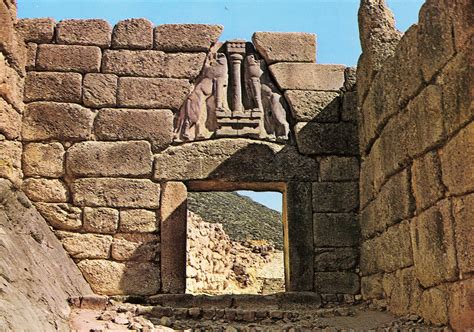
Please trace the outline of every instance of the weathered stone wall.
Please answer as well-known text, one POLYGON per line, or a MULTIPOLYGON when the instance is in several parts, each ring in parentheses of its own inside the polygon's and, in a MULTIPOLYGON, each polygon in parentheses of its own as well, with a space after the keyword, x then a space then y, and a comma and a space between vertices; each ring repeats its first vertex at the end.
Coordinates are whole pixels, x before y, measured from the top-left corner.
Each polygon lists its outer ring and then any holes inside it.
POLYGON ((421 9, 418 24, 412 26, 401 38, 394 26, 393 17, 381 0, 362 1, 359 17, 363 50, 357 71, 360 114, 360 149, 362 157, 360 185, 361 229, 363 242, 361 248, 362 295, 366 299, 385 299, 390 310, 398 314, 414 313, 435 324, 448 324, 460 331, 473 326, 474 266, 473 225, 474 187, 474 132, 472 99, 472 2, 461 0, 452 1, 428 0, 421 9))
POLYGON ((26 48, 20 35, 15 32, 16 12, 16 2, 12 0, 0 1, 0 299, 0 331, 35 330, 67 330, 70 310, 67 300, 71 296, 79 296, 93 293, 72 260, 67 255, 60 243, 51 231, 47 224, 28 199, 18 188, 22 182, 22 158, 21 125, 24 112, 23 95, 23 83, 25 75, 26 48))
POLYGON ((286 144, 241 138, 214 139, 172 146, 174 117, 192 88, 208 53, 220 34, 222 27, 202 25, 162 25, 155 27, 144 19, 124 20, 112 28, 103 20, 67 20, 56 23, 49 19, 23 19, 17 24, 29 47, 24 99, 27 104, 23 121, 23 189, 52 227, 95 291, 102 294, 152 294, 162 292, 183 292, 185 287, 186 190, 275 189, 286 192, 286 234, 290 244, 287 253, 287 290, 314 290, 329 295, 328 300, 337 299, 336 294, 358 294, 359 280, 356 272, 358 238, 358 177, 359 169, 353 71, 337 65, 315 64, 316 43, 314 34, 255 33, 254 46, 269 65, 269 69, 289 105, 288 119, 293 133, 286 144))

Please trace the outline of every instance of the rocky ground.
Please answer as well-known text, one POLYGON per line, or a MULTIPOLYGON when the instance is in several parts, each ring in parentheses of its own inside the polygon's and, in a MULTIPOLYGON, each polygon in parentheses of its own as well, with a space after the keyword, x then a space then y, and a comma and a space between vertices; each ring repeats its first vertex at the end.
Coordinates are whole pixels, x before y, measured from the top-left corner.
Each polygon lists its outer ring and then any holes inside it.
POLYGON ((449 328, 425 325, 420 317, 413 315, 398 318, 378 307, 363 302, 355 305, 327 306, 318 309, 311 306, 303 306, 284 309, 270 309, 257 305, 251 307, 233 308, 196 307, 186 308, 168 307, 156 305, 142 305, 118 302, 109 300, 108 304, 100 308, 77 308, 73 310, 70 321, 70 325, 73 331, 117 331, 121 330, 150 331, 277 331, 336 331, 359 330, 382 331, 416 331, 428 329, 432 331, 450 331, 449 328))

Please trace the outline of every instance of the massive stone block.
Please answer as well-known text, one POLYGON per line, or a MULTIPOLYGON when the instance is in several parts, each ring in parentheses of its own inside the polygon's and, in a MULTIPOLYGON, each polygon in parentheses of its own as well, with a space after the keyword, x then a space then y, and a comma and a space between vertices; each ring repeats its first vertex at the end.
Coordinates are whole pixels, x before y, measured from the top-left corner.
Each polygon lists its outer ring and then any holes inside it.
POLYGON ((383 298, 383 283, 382 285, 383 275, 381 274, 376 274, 361 278, 361 294, 364 300, 371 299, 379 299, 383 298))
POLYGON ((474 150, 474 122, 473 122, 463 129, 439 151, 441 161, 442 175, 443 182, 447 187, 449 193, 457 195, 473 191, 474 189, 474 154, 466 152, 474 150))
POLYGON ((72 186, 73 202, 79 206, 101 206, 120 207, 143 208, 158 208, 160 196, 160 185, 144 179, 108 178, 91 178, 87 179, 79 179, 75 181, 72 186))
POLYGON ((454 198, 453 203, 453 210, 455 222, 455 237, 458 267, 461 273, 469 273, 474 271, 474 242, 471 237, 474 233, 474 194, 470 194, 459 198, 454 198))
POLYGON ((306 122, 296 123, 295 132, 298 148, 301 154, 325 154, 348 155, 358 155, 358 151, 357 126, 352 123, 328 123, 306 122))
POLYGON ((157 151, 161 150, 172 144, 173 134, 173 113, 169 110, 159 110, 121 109, 101 109, 95 120, 94 127, 95 135, 102 140, 131 140, 140 139, 148 140, 152 145, 152 150, 157 151))
POLYGON ((441 173, 440 162, 436 152, 430 152, 413 161, 412 170, 412 177, 413 191, 418 209, 422 210, 430 206, 443 197, 445 189, 441 181, 441 173))
POLYGON ((174 78, 182 78, 193 79, 197 77, 204 63, 206 53, 176 53, 168 54, 160 51, 148 50, 137 51, 129 50, 108 50, 104 52, 103 68, 103 72, 107 73, 111 73, 123 76, 157 77, 174 78))
POLYGON ((176 147, 170 147, 161 153, 155 156, 154 179, 162 181, 177 181, 207 179, 222 182, 270 182, 292 180, 309 181, 317 179, 317 164, 315 160, 298 154, 294 147, 265 142, 242 139, 220 139, 209 141, 196 142, 176 147))
POLYGON ((65 249, 72 258, 81 259, 89 258, 93 259, 108 258, 112 241, 112 236, 95 234, 83 234, 61 231, 56 231, 55 233, 63 245, 65 249))
POLYGON ((26 77, 25 84, 25 93, 24 100, 28 102, 35 101, 49 101, 66 102, 81 103, 81 93, 82 78, 81 74, 77 73, 42 72, 29 72, 26 77))
POLYGON ((23 78, 19 75, 17 71, 10 66, 9 62, 5 58, 2 52, 0 52, 0 97, 4 99, 8 103, 12 105, 18 112, 22 111, 24 107, 23 100, 24 93, 23 84, 24 83, 23 78))
POLYGON ((28 105, 24 114, 22 132, 22 136, 25 141, 29 141, 53 139, 68 141, 83 140, 87 138, 90 134, 92 129, 93 115, 91 111, 76 104, 41 102, 36 102, 28 105))
POLYGON ((358 210, 359 203, 358 192, 358 182, 315 182, 312 187, 313 191, 313 211, 320 212, 353 212, 358 210))
POLYGON ((299 122, 307 122, 311 121, 318 122, 339 122, 340 104, 339 92, 316 91, 294 90, 289 90, 285 92, 285 96, 290 106, 294 118, 299 122))
POLYGON ((2 98, 0 96, 0 134, 4 135, 8 139, 14 139, 19 138, 21 131, 21 124, 22 118, 20 113, 18 112, 9 104, 2 98))
POLYGON ((25 42, 46 43, 50 43, 53 38, 55 24, 55 20, 51 18, 27 18, 25 19, 19 19, 16 24, 15 27, 20 34, 23 38, 25 42))
POLYGON ((23 157, 23 171, 26 176, 61 177, 64 173, 64 158, 65 150, 61 143, 50 143, 46 144, 38 143, 31 143, 24 146, 23 157))
POLYGON ((330 294, 358 294, 360 289, 360 282, 359 277, 356 273, 350 272, 316 272, 315 275, 314 286, 316 292, 330 294))
POLYGON ((116 232, 119 222, 119 211, 115 209, 107 208, 93 208, 85 207, 83 214, 84 227, 84 231, 94 233, 112 234, 116 232))
POLYGON ((458 271, 456 261, 456 255, 454 241, 454 224, 452 219, 451 204, 450 199, 445 199, 416 217, 412 222, 411 227, 411 233, 415 273, 422 286, 427 287, 433 286, 445 281, 454 281, 457 277, 458 271))
POLYGON ((145 108, 167 108, 177 110, 180 108, 191 88, 189 81, 184 79, 145 78, 124 77, 119 79, 118 94, 118 106, 122 107, 145 108))
POLYGON ((274 32, 255 32, 252 37, 252 41, 256 49, 265 60, 268 65, 276 62, 316 62, 316 35, 309 33, 274 32))
POLYGON ((450 324, 454 329, 459 331, 466 330, 474 326, 474 307, 471 300, 474 294, 474 278, 469 278, 471 279, 464 280, 454 283, 451 287, 451 294, 448 307, 448 312, 450 324))
POLYGON ((107 21, 98 19, 76 20, 78 19, 68 19, 59 22, 56 27, 56 42, 59 44, 93 45, 105 48, 110 46, 111 38, 111 27, 107 21))
POLYGON ((50 226, 60 230, 79 230, 82 226, 82 209, 75 207, 70 204, 66 203, 46 203, 38 202, 34 205, 40 213, 50 226))
POLYGON ((10 141, 0 141, 0 176, 8 179, 15 184, 18 185, 21 183, 22 174, 21 163, 22 145, 20 142, 10 141))
POLYGON ((156 211, 153 211, 141 209, 129 209, 125 210, 120 210, 120 224, 119 231, 126 233, 132 233, 139 232, 137 233, 155 232, 159 231, 160 218, 156 211))
POLYGON ((189 24, 164 24, 156 27, 154 37, 154 48, 159 50, 175 52, 185 51, 196 52, 209 50, 211 46, 215 44, 223 31, 223 26, 219 25, 189 24))
POLYGON ((449 295, 447 292, 447 287, 440 286, 442 287, 435 287, 424 291, 421 297, 420 302, 420 311, 421 315, 424 319, 432 324, 440 326, 448 324, 448 307, 449 295))
POLYGON ((314 256, 314 271, 326 272, 331 271, 336 271, 353 269, 358 263, 358 250, 355 248, 316 248, 314 256))
POLYGON ((101 51, 99 47, 93 46, 58 45, 44 44, 39 46, 37 52, 36 65, 37 69, 51 71, 70 71, 83 73, 92 72, 97 72, 100 70, 101 62, 101 51))
POLYGON ((159 261, 160 247, 160 239, 158 235, 154 234, 148 234, 144 233, 138 234, 115 234, 112 245, 111 257, 115 260, 120 261, 159 261))
POLYGON ((388 272, 392 272, 405 267, 413 266, 413 258, 410 231, 410 224, 406 221, 404 221, 387 229, 378 239, 379 243, 378 250, 370 253, 376 257, 377 265, 382 271, 388 272))
POLYGON ((422 289, 420 286, 418 281, 415 276, 414 267, 403 269, 391 274, 384 274, 383 284, 384 292, 388 301, 388 307, 390 311, 398 315, 405 315, 414 312, 419 312, 418 309, 422 293, 422 289))
POLYGON ((23 190, 30 200, 37 202, 45 202, 56 203, 67 202, 69 197, 67 188, 65 184, 60 180, 56 179, 45 179, 29 178, 24 181, 22 187, 23 190))
POLYGON ((156 294, 160 288, 160 270, 158 265, 154 263, 142 262, 132 262, 122 263, 105 260, 83 260, 78 263, 79 268, 95 293, 106 295, 121 295, 125 294, 148 295, 156 294))
POLYGON ((76 177, 113 176, 145 176, 151 174, 152 168, 152 156, 150 144, 145 141, 130 141, 128 142, 84 142, 78 143, 69 148, 67 158, 67 167, 68 173, 76 177))
POLYGON ((117 101, 116 97, 117 93, 118 77, 112 74, 105 74, 91 73, 85 75, 83 81, 83 102, 85 106, 96 108, 108 107, 112 107, 116 105, 117 101))
POLYGON ((359 160, 355 157, 347 157, 329 156, 327 157, 322 157, 319 162, 320 170, 320 177, 321 181, 325 182, 334 181, 355 181, 359 179, 359 160))
POLYGON ((315 213, 313 216, 313 222, 314 244, 315 247, 344 247, 357 246, 359 243, 359 231, 358 218, 356 214, 346 213, 315 213))
POLYGON ((345 66, 341 65, 327 65, 304 63, 278 63, 269 66, 270 71, 275 79, 279 87, 283 90, 311 90, 338 91, 344 85, 344 72, 345 66))
POLYGON ((161 223, 160 227, 162 244, 161 255, 162 287, 163 292, 168 293, 184 293, 186 288, 186 250, 187 228, 187 188, 183 183, 177 182, 166 182, 163 187, 161 215, 160 216, 161 223))
POLYGON ((120 21, 114 26, 112 36, 112 48, 147 49, 151 49, 153 46, 153 23, 146 19, 140 18, 133 18, 120 21))
POLYGON ((342 101, 341 118, 342 121, 355 122, 357 122, 359 113, 358 106, 357 92, 356 91, 353 91, 349 92, 345 92, 342 97, 342 101))

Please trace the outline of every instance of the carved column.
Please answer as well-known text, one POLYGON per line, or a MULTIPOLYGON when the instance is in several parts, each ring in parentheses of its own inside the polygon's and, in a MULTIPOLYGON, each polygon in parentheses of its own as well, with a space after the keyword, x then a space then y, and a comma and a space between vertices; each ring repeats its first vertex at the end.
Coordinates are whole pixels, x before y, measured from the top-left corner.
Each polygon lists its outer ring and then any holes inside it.
POLYGON ((238 40, 234 40, 227 43, 227 52, 231 60, 232 74, 232 112, 243 112, 244 110, 242 100, 241 72, 243 56, 245 55, 245 41, 238 40))

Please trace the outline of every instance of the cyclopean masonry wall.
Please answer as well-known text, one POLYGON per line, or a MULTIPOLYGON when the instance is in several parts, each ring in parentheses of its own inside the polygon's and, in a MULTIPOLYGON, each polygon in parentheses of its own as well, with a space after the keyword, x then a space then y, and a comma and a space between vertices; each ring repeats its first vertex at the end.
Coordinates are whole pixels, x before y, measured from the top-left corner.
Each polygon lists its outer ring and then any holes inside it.
POLYGON ((50 230, 48 225, 24 194, 19 189, 23 175, 21 164, 22 154, 21 130, 22 116, 24 112, 23 95, 23 83, 25 75, 26 48, 20 35, 15 31, 16 13, 15 0, 1 0, 0 5, 0 298, 0 330, 5 331, 32 330, 67 330, 70 310, 67 300, 71 295, 76 297, 93 293, 72 260, 68 257, 59 241, 50 230))
POLYGON ((360 193, 362 246, 361 251, 362 294, 365 299, 384 299, 392 312, 400 315, 414 313, 435 324, 449 324, 456 330, 461 331, 473 326, 474 266, 473 225, 474 187, 474 132, 472 99, 472 4, 468 1, 450 1, 428 0, 421 9, 418 24, 411 26, 403 36, 395 29, 392 15, 381 0, 363 0, 359 13, 360 33, 363 53, 360 58, 357 73, 360 114, 360 150, 362 155, 360 193))
POLYGON ((49 19, 24 19, 18 25, 29 47, 25 94, 26 109, 23 120, 23 170, 25 177, 22 188, 48 222, 95 292, 101 294, 133 294, 180 293, 185 291, 186 243, 186 199, 188 190, 233 190, 237 189, 276 190, 284 193, 286 210, 284 214, 285 234, 286 290, 291 291, 314 291, 324 294, 327 301, 352 300, 359 293, 358 260, 358 157, 354 71, 338 65, 315 64, 316 43, 314 34, 255 32, 253 44, 241 41, 216 43, 223 27, 208 25, 162 25, 155 27, 143 18, 120 21, 113 29, 103 20, 67 20, 56 23, 49 19), (196 113, 203 131, 195 131, 196 113))

